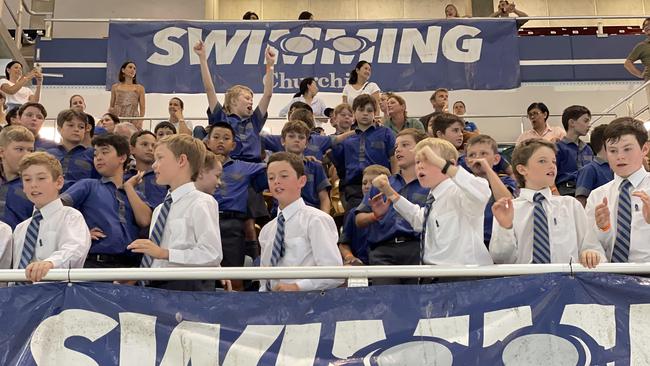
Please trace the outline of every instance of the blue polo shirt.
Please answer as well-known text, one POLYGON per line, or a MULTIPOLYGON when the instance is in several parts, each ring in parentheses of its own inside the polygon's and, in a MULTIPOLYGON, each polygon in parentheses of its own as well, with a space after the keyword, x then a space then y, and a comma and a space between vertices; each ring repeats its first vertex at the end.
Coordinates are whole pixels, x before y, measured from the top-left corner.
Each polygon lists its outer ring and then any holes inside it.
POLYGON ((556 184, 559 184, 567 182, 576 182, 577 178, 577 173, 579 169, 586 165, 594 159, 594 154, 590 146, 580 140, 578 144, 565 138, 564 138, 556 143, 557 149, 556 159, 557 161, 557 169, 556 184))
POLYGON ((50 149, 56 148, 58 145, 57 143, 51 140, 46 139, 42 138, 38 135, 35 139, 34 148, 35 151, 46 151, 50 149))
MULTIPOLYGON (((170 187, 157 184, 155 174, 153 170, 149 170, 143 174, 142 182, 134 188, 142 195, 149 206, 155 208, 163 202, 170 187)), ((126 172, 123 178, 125 182, 139 172, 136 170, 132 169, 126 172)))
MULTIPOLYGON (((484 213, 484 242, 486 246, 488 246, 491 238, 493 223, 493 218, 492 207, 495 202, 494 195, 491 195, 490 199, 485 208, 484 213)), ((500 179, 513 196, 513 199, 517 197, 519 193, 517 182, 511 177, 507 175, 499 175, 500 179)))
POLYGON ((614 175, 607 161, 596 156, 593 161, 587 164, 578 171, 576 183, 576 196, 582 196, 589 197, 590 192, 614 179, 614 175))
POLYGON ((236 145, 235 149, 231 152, 230 157, 237 160, 242 160, 250 162, 261 162, 261 142, 260 133, 266 121, 268 114, 263 115, 257 106, 252 115, 243 120, 238 116, 234 114, 227 114, 220 103, 217 103, 214 111, 208 110, 209 125, 218 122, 228 122, 232 127, 235 132, 235 137, 236 145))
MULTIPOLYGON (((335 145, 336 136, 323 136, 316 133, 311 133, 305 150, 303 153, 304 156, 314 156, 317 160, 322 161, 325 153, 335 145)), ((285 150, 281 143, 281 135, 263 135, 262 139, 265 149, 274 152, 286 151, 285 150)))
POLYGON ((8 224, 13 229, 20 223, 31 217, 33 213, 33 203, 27 199, 27 198, 23 190, 22 178, 18 177, 8 182, 3 182, 0 186, 0 220, 8 224))
POLYGON ((59 145, 55 148, 46 151, 57 158, 61 163, 65 180, 62 191, 66 190, 73 184, 82 179, 92 178, 96 179, 101 177, 94 167, 93 149, 79 145, 67 151, 63 145, 59 145))
POLYGON ((477 131, 478 129, 475 123, 470 121, 465 121, 464 128, 465 131, 472 132, 477 131))
POLYGON ((361 184, 363 170, 367 167, 374 164, 378 164, 390 169, 390 159, 393 155, 395 146, 395 136, 390 129, 382 126, 375 126, 373 125, 364 131, 357 129, 355 130, 356 134, 348 138, 344 141, 334 147, 332 155, 334 164, 345 169, 345 184, 361 184))
POLYGON ((64 202, 74 207, 82 213, 89 229, 100 228, 107 237, 92 241, 89 253, 95 254, 128 255, 135 255, 125 247, 137 238, 140 230, 136 223, 134 213, 124 190, 118 189, 110 179, 104 177, 100 179, 82 179, 70 187, 61 197, 64 202))
MULTIPOLYGON (((371 224, 368 228, 367 243, 372 250, 379 244, 385 241, 400 237, 419 237, 419 232, 416 232, 406 220, 393 209, 392 203, 387 213, 377 222, 371 224)), ((395 191, 412 203, 424 206, 430 189, 422 187, 417 179, 415 179, 407 184, 399 173, 389 177, 389 182, 395 191)), ((357 209, 357 213, 372 213, 369 200, 380 192, 374 186, 364 197, 362 202, 357 209)))
POLYGON ((367 240, 368 228, 360 228, 356 226, 355 219, 357 211, 357 208, 352 208, 345 216, 341 235, 339 239, 339 243, 348 245, 350 248, 354 256, 359 259, 365 264, 369 264, 368 255, 368 244, 367 240))
POLYGON ((220 211, 229 211, 247 214, 248 190, 250 184, 257 192, 261 192, 269 187, 266 174, 266 164, 262 163, 252 163, 228 158, 223 164, 223 169, 221 177, 221 184, 213 195, 218 202, 220 211))

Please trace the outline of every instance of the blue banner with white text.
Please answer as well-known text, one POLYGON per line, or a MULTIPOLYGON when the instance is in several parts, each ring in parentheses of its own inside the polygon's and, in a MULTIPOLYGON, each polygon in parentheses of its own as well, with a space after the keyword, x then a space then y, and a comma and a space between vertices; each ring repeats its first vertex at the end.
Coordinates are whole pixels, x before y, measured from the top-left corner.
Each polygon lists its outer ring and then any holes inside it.
POLYGON ((408 21, 367 21, 345 22, 341 21, 249 22, 111 22, 109 28, 106 76, 106 88, 117 82, 120 66, 126 61, 134 61, 137 66, 136 80, 145 86, 147 92, 162 93, 200 93, 204 91, 200 75, 199 60, 192 47, 198 42, 203 41, 217 91, 222 92, 235 84, 243 84, 258 92, 263 91, 264 54, 267 44, 279 51, 275 71, 274 91, 281 93, 297 93, 300 79, 313 76, 322 92, 338 92, 342 90, 357 62, 362 60, 372 63, 371 81, 377 83, 383 91, 424 91, 438 88, 483 90, 492 89, 511 89, 520 86, 519 54, 515 21, 506 19, 479 20, 459 19, 452 20, 408 21))
POLYGON ((418 286, 397 286, 338 289, 323 292, 291 293, 185 293, 100 283, 44 284, 0 289, 0 365, 118 365, 122 366, 251 365, 407 365, 411 366, 520 365, 608 365, 647 365, 650 358, 650 280, 637 277, 591 273, 538 275, 418 286))

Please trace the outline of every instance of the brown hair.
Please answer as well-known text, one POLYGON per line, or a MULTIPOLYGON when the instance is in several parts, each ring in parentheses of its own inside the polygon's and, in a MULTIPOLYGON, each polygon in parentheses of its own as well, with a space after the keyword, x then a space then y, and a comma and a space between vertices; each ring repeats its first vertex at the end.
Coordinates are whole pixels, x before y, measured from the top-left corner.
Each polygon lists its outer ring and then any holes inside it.
POLYGON ((341 103, 334 108, 334 115, 336 115, 340 114, 343 110, 347 110, 351 113, 353 113, 353 109, 352 108, 349 104, 345 103, 341 103))
POLYGON ((34 135, 26 127, 19 125, 13 125, 3 128, 0 132, 0 147, 7 147, 10 143, 15 142, 27 142, 34 143, 35 139, 34 135))
POLYGON ((295 133, 304 134, 308 140, 310 134, 310 130, 308 126, 303 121, 297 120, 292 120, 284 124, 281 133, 281 137, 284 139, 288 133, 292 132, 295 133))
POLYGON ((491 136, 484 134, 481 134, 474 136, 469 139, 466 146, 466 152, 470 146, 478 144, 485 144, 490 145, 490 146, 495 154, 499 153, 498 152, 498 146, 496 140, 494 140, 491 136))
POLYGON ((437 89, 436 89, 430 98, 430 101, 436 100, 435 99, 438 93, 443 92, 447 92, 448 94, 448 89, 444 88, 439 88, 437 89))
POLYGON ((374 112, 376 112, 377 107, 375 98, 374 97, 368 94, 361 94, 354 99, 352 107, 354 111, 365 108, 368 105, 372 105, 373 111, 374 112))
POLYGON ((279 162, 283 161, 288 163, 293 168, 299 178, 304 175, 304 164, 303 160, 297 155, 293 153, 287 152, 278 152, 271 155, 268 161, 267 166, 268 167, 274 162, 279 162))
POLYGON ((156 146, 165 145, 173 153, 176 158, 178 158, 182 155, 186 155, 191 171, 191 179, 195 181, 202 168, 207 150, 203 142, 189 135, 183 134, 178 134, 176 135, 170 135, 159 140, 156 146))
POLYGON ((56 122, 58 127, 62 128, 63 124, 76 118, 77 119, 87 124, 86 114, 82 112, 71 109, 67 109, 58 113, 56 122))
POLYGON ((371 175, 378 176, 383 174, 387 176, 388 176, 392 175, 389 169, 381 165, 377 164, 374 164, 367 167, 363 170, 363 176, 367 175, 371 175))
POLYGON ((294 110, 289 117, 289 121, 294 121, 296 120, 304 122, 310 131, 315 127, 315 123, 314 119, 313 112, 310 111, 306 109, 299 108, 299 109, 294 110))
POLYGON ((29 167, 34 165, 38 165, 45 166, 51 174, 53 180, 55 180, 64 175, 63 174, 61 163, 52 155, 48 153, 39 151, 40 152, 33 152, 26 155, 20 160, 18 170, 19 174, 20 174, 29 167))
POLYGON ((427 138, 427 134, 420 130, 413 128, 408 128, 401 130, 396 136, 396 138, 402 136, 408 135, 413 137, 414 141, 417 143, 427 138))
POLYGON ((463 120, 459 117, 453 114, 449 113, 442 113, 437 115, 435 119, 433 120, 432 131, 435 137, 438 131, 444 134, 447 129, 454 124, 458 123, 462 126, 464 126, 463 120))
POLYGON ((527 165, 530 158, 537 150, 543 147, 550 148, 554 153, 557 151, 554 143, 538 138, 522 141, 521 143, 517 144, 512 154, 512 164, 515 176, 516 179, 520 187, 525 187, 525 177, 519 173, 516 167, 519 165, 527 165))
POLYGON ((404 118, 407 118, 406 102, 405 101, 402 97, 396 94, 392 94, 391 92, 391 94, 387 99, 387 101, 391 99, 395 99, 404 109, 404 118))
POLYGON ((605 142, 616 143, 623 135, 634 135, 641 148, 648 140, 648 132, 645 128, 643 122, 640 121, 631 117, 620 117, 609 123, 608 127, 604 130, 603 138, 605 142))
POLYGON ((42 104, 35 102, 29 102, 22 104, 18 110, 18 116, 21 117, 25 110, 30 107, 34 107, 38 109, 42 113, 44 118, 47 117, 47 113, 45 108, 42 104))

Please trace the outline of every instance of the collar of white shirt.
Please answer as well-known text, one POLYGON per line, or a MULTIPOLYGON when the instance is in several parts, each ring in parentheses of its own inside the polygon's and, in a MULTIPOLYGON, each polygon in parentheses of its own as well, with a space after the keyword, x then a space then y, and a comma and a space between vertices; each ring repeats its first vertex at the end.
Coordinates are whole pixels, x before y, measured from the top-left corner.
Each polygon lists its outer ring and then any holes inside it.
POLYGON ((285 222, 289 220, 292 216, 306 206, 302 198, 300 198, 290 204, 283 209, 279 210, 280 213, 282 213, 284 218, 285 222))
POLYGON ((442 196, 446 190, 448 190, 455 183, 450 179, 448 178, 439 183, 436 187, 430 190, 430 194, 437 200, 439 200, 442 196))
POLYGON ((632 184, 634 188, 636 188, 641 184, 648 174, 643 166, 641 168, 626 178, 621 177, 617 175, 615 175, 614 184, 614 186, 618 188, 624 179, 625 179, 629 180, 632 184))
POLYGON ((171 190, 172 202, 178 202, 181 198, 190 193, 197 190, 196 189, 194 182, 188 182, 178 187, 172 191, 171 190))
POLYGON ((550 199, 552 195, 551 191, 549 187, 545 188, 539 191, 525 188, 521 188, 519 197, 521 197, 526 200, 532 203, 534 203, 534 195, 539 192, 540 193, 544 196, 546 200, 550 199))
MULTIPOLYGON (((47 219, 52 216, 63 207, 62 201, 58 198, 43 206, 40 210, 40 211, 44 219, 47 219)), ((36 208, 33 209, 36 210, 36 208)))

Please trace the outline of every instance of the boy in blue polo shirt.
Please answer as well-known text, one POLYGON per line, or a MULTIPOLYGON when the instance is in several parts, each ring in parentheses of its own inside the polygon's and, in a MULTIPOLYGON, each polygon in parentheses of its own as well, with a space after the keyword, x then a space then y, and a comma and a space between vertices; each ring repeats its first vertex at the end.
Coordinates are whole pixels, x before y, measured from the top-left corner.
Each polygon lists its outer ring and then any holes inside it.
POLYGON ((46 151, 58 159, 62 166, 65 181, 62 191, 64 191, 79 180, 89 178, 99 178, 99 175, 95 169, 93 163, 93 150, 82 145, 82 142, 87 129, 87 122, 85 113, 70 109, 59 112, 57 118, 57 128, 61 137, 61 143, 55 148, 46 151))
POLYGON ((333 161, 337 168, 345 170, 344 183, 342 194, 345 199, 346 211, 359 205, 363 198, 361 187, 362 172, 368 165, 379 164, 393 171, 392 167, 396 167, 396 161, 393 155, 395 147, 395 136, 391 129, 381 126, 375 126, 374 121, 376 103, 374 98, 366 93, 355 98, 353 106, 354 114, 357 125, 354 135, 334 147, 332 153, 333 161))
POLYGON ((154 150, 156 142, 156 136, 151 131, 145 130, 137 132, 131 136, 130 140, 131 154, 135 160, 135 165, 134 169, 129 169, 123 177, 125 182, 142 171, 142 181, 136 186, 136 190, 142 194, 150 207, 156 207, 162 203, 168 191, 168 187, 157 184, 155 174, 152 168, 154 161, 154 150))
POLYGON ((276 53, 268 45, 265 53, 266 65, 266 73, 264 77, 264 92, 257 107, 253 110, 253 93, 251 89, 242 85, 236 85, 228 89, 225 94, 223 106, 219 103, 208 65, 203 43, 199 42, 194 47, 194 52, 199 56, 201 75, 209 103, 208 114, 210 125, 223 121, 228 122, 236 132, 235 137, 236 146, 231 158, 251 162, 261 162, 261 144, 260 133, 266 121, 268 107, 273 93, 274 75, 274 65, 276 58, 276 53))
POLYGON ((576 198, 583 206, 586 206, 587 199, 591 192, 597 188, 609 182, 614 179, 614 174, 607 160, 607 155, 603 138, 604 132, 608 125, 604 124, 594 128, 590 135, 590 143, 592 150, 597 153, 593 161, 587 164, 578 171, 576 185, 576 198))
POLYGON ((0 221, 6 222, 13 230, 21 222, 32 216, 33 208, 33 203, 28 200, 23 190, 22 181, 19 174, 19 163, 21 158, 34 150, 34 137, 33 133, 23 126, 18 125, 5 127, 0 133, 0 157, 2 170, 0 178, 0 221))
POLYGON ((69 188, 61 197, 64 202, 71 205, 82 213, 90 230, 92 241, 91 247, 85 264, 86 268, 103 268, 136 267, 140 265, 140 257, 127 250, 127 245, 137 239, 140 229, 150 225, 152 210, 135 189, 142 179, 142 173, 137 174, 125 182, 123 178, 129 154, 129 143, 125 137, 112 134, 96 136, 93 140, 95 168, 102 177, 101 179, 82 179, 69 188))
POLYGON ((586 135, 589 131, 591 124, 591 113, 586 107, 575 105, 567 108, 563 111, 562 118, 563 127, 567 131, 566 136, 556 143, 557 147, 556 162, 557 160, 557 176, 555 181, 559 194, 564 195, 575 196, 577 175, 578 170, 593 160, 594 154, 589 146, 579 138, 586 135))
POLYGON ((31 131, 35 138, 35 142, 34 146, 35 150, 45 151, 49 149, 57 147, 57 145, 54 141, 43 138, 39 136, 39 133, 47 116, 46 109, 40 103, 28 102, 22 105, 18 110, 18 118, 16 122, 31 131))

